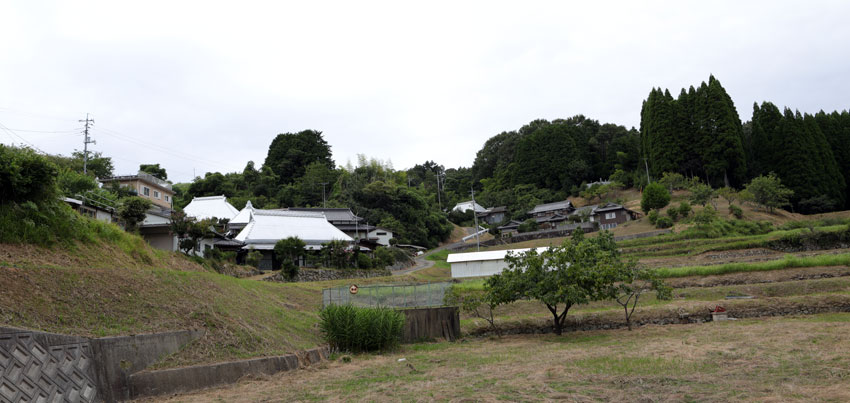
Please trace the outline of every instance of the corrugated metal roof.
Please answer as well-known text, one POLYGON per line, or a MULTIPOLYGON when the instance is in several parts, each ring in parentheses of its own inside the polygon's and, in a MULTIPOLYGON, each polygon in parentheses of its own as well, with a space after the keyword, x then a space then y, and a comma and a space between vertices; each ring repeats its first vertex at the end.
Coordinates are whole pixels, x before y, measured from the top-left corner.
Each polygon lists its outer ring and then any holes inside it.
MULTIPOLYGON (((447 262, 450 263, 476 261, 501 260, 504 259, 508 252, 512 252, 515 254, 522 253, 530 250, 533 248, 524 248, 522 249, 499 250, 479 252, 459 253, 449 254, 447 258, 447 262)), ((545 247, 534 248, 539 254, 549 248, 545 247)))
POLYGON ((252 221, 233 239, 250 244, 272 244, 289 237, 297 237, 309 244, 317 245, 334 240, 353 241, 353 239, 329 223, 321 213, 279 210, 255 210, 252 221))
POLYGON ((229 220, 234 218, 239 212, 236 208, 226 201, 226 197, 222 195, 221 196, 195 197, 183 210, 186 215, 201 220, 212 218, 214 217, 220 219, 224 218, 229 220))

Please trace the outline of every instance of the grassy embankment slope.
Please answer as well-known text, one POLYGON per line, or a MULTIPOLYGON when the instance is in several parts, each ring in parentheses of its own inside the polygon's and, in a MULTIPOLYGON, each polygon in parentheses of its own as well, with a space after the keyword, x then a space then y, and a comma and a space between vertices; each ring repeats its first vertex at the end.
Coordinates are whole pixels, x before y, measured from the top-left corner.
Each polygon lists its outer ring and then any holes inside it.
MULTIPOLYGON (((62 205, 53 213, 38 219, 38 225, 22 224, 19 216, 7 206, 0 206, 0 225, 4 230, 0 243, 0 324, 82 336, 96 337, 199 328, 207 330, 203 338, 168 360, 164 365, 181 365, 284 353, 313 347, 322 343, 317 327, 322 288, 346 285, 350 280, 286 284, 237 278, 221 274, 180 254, 153 249, 139 236, 128 234, 116 226, 85 218, 62 205)), ((359 284, 424 281, 429 280, 427 271, 418 275, 357 280, 359 284)))
POLYGON ((313 291, 290 285, 239 279, 219 274, 181 255, 153 249, 138 236, 127 234, 115 225, 98 222, 78 215, 63 205, 38 220, 38 225, 21 224, 9 206, 1 206, 0 217, 5 233, 0 244, 0 324, 91 337, 109 336, 194 328, 207 329, 205 337, 173 359, 176 363, 192 363, 293 351, 317 345, 320 341, 316 329, 318 301, 313 291))

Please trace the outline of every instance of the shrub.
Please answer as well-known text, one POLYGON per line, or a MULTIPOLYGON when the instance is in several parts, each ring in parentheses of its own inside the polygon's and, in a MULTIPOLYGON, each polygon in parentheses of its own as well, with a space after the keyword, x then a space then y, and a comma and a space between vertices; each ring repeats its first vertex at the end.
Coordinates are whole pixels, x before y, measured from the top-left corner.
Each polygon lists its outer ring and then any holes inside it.
POLYGON ((657 183, 652 183, 646 186, 643 193, 641 201, 641 209, 645 212, 655 209, 661 209, 669 204, 671 196, 667 189, 662 185, 656 182, 657 183))
MULTIPOLYGON (((278 240, 274 247, 274 253, 277 259, 285 266, 289 263, 290 264, 297 267, 297 263, 295 263, 300 257, 304 255, 306 245, 304 241, 297 237, 288 237, 288 238, 278 240)), ((293 271, 291 267, 287 267, 289 271, 293 271)))
POLYGON ((539 228, 539 224, 533 218, 529 218, 519 225, 517 230, 521 233, 535 231, 539 228))
POLYGON ((678 208, 678 212, 683 218, 689 216, 692 210, 690 205, 688 202, 684 201, 679 204, 678 208))
POLYGON ((248 265, 258 268, 261 260, 262 260, 262 252, 256 250, 252 250, 247 253, 245 261, 248 265))
POLYGON ((375 251, 375 263, 376 267, 382 268, 393 265, 395 263, 395 259, 393 254, 390 248, 384 247, 378 247, 375 251))
POLYGON ((704 208, 695 213, 693 219, 696 224, 701 225, 708 225, 717 218, 717 212, 713 207, 709 206, 705 206, 704 208))
POLYGON ((385 350, 396 346, 400 341, 405 321, 404 315, 400 312, 390 308, 366 308, 349 305, 329 305, 321 310, 319 327, 324 339, 331 347, 342 351, 357 352, 385 350))
POLYGON ((789 204, 789 198, 793 196, 794 192, 781 184, 781 180, 772 172, 766 176, 763 175, 755 178, 747 185, 745 189, 752 197, 753 201, 762 206, 771 213, 776 208, 780 208, 789 204))
POLYGON ((713 200, 717 195, 715 191, 708 185, 697 181, 692 184, 690 188, 691 194, 690 201, 695 204, 703 205, 704 206, 713 200))
POLYGON ((458 210, 452 210, 448 215, 448 219, 453 223, 459 226, 471 226, 471 224, 474 220, 474 209, 469 209, 469 210, 462 212, 458 210))
POLYGON ((126 231, 135 232, 139 224, 146 218, 146 211, 151 208, 152 204, 151 200, 136 196, 131 196, 121 200, 121 204, 116 212, 124 223, 126 231))
POLYGON ((742 208, 736 205, 730 204, 728 208, 728 212, 736 219, 739 220, 743 219, 744 215, 744 212, 742 208))
POLYGON ((356 256, 356 261, 358 269, 369 269, 374 267, 374 262, 367 254, 363 253, 358 253, 356 256))
POLYGON ((658 210, 652 209, 647 216, 650 223, 654 225, 655 225, 659 217, 659 215, 658 210))
POLYGON ((0 204, 8 201, 17 202, 24 202, 29 201, 38 202, 53 199, 57 193, 56 179, 59 172, 56 166, 43 156, 28 148, 11 147, 0 144, 0 195, 0 204))
POLYGON ((658 217, 655 224, 657 228, 661 229, 665 228, 669 228, 673 226, 673 221, 670 217, 666 217, 660 216, 662 217, 658 217))
POLYGON ((667 214, 672 221, 678 220, 677 219, 679 215, 679 211, 675 208, 672 207, 667 210, 667 214))

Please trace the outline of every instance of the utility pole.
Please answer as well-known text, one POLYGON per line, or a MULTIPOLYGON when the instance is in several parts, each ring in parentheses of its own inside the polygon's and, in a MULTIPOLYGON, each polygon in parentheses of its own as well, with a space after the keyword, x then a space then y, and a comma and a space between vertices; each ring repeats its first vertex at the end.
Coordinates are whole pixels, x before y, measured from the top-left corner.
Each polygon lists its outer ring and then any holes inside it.
POLYGON ((437 182, 437 186, 438 206, 441 211, 442 211, 441 205, 440 186, 440 174, 438 173, 436 177, 437 182))
POLYGON ((85 124, 84 129, 84 174, 88 173, 87 172, 87 167, 88 153, 87 148, 88 144, 96 144, 95 140, 90 140, 89 133, 90 126, 94 123, 94 119, 90 119, 88 112, 85 120, 78 120, 85 124))
POLYGON ((325 185, 329 184, 327 183, 329 182, 327 182, 320 183, 322 186, 322 192, 323 204, 323 208, 326 208, 325 191, 325 185))
POLYGON ((479 226, 478 222, 477 217, 476 203, 474 197, 474 188, 471 187, 472 201, 472 207, 473 211, 474 221, 475 228, 474 228, 476 240, 477 247, 477 251, 481 252, 480 251, 479 230, 479 226))
POLYGON ((650 178, 649 174, 647 158, 646 157, 644 158, 645 162, 646 171, 647 179, 647 184, 651 183, 650 182, 650 178))

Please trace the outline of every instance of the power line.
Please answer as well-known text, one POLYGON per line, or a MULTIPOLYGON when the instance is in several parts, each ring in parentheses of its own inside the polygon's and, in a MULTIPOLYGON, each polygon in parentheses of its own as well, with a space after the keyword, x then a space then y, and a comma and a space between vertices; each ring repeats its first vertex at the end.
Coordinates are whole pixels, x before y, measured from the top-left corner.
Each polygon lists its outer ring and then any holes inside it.
POLYGON ((46 155, 47 153, 36 146, 32 143, 28 141, 24 138, 11 129, 10 129, 1 123, 0 124, 0 129, 4 130, 7 134, 13 135, 17 137, 26 144, 30 146, 37 151, 41 153, 46 155))
POLYGON ((189 154, 177 151, 171 148, 149 143, 120 133, 112 130, 101 127, 97 130, 102 134, 135 144, 144 147, 180 158, 190 160, 207 166, 211 168, 218 168, 219 161, 206 160, 206 159, 189 154))

